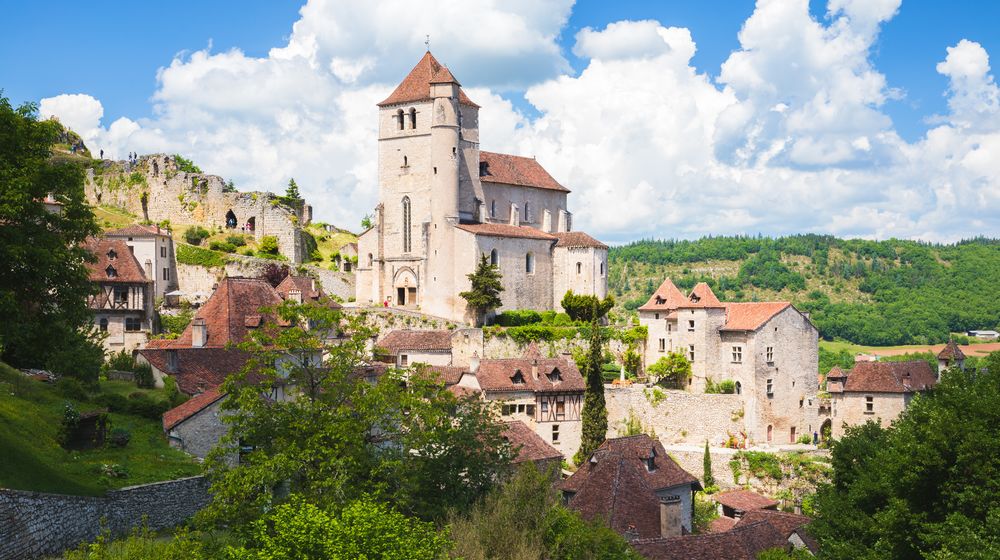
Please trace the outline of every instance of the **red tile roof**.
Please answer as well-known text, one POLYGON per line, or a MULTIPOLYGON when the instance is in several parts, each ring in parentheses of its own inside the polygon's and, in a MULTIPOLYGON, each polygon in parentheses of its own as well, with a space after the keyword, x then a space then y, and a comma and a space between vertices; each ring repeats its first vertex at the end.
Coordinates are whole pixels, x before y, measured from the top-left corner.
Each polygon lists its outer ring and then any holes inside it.
POLYGON ((146 277, 142 268, 125 242, 119 239, 95 238, 89 238, 83 243, 84 248, 96 256, 96 262, 87 263, 90 281, 97 283, 148 283, 153 281, 146 277))
POLYGON ((679 306, 681 308, 721 308, 725 307, 718 299, 708 285, 704 282, 700 282, 693 288, 686 301, 679 306))
MULTIPOLYGON (((282 299, 287 299, 290 291, 297 290, 301 292, 304 301, 314 300, 315 301, 327 297, 318 281, 308 276, 296 276, 289 274, 275 289, 282 299)), ((334 302, 330 302, 338 308, 342 306, 334 302)))
POLYGON ((529 187, 570 193, 570 190, 560 184, 533 158, 524 157, 485 151, 480 151, 480 178, 482 182, 504 184, 529 187))
POLYGON ((578 247, 589 248, 608 249, 607 245, 599 241, 586 233, 577 231, 578 232, 572 232, 552 233, 558 240, 556 247, 578 247))
POLYGON ((666 278, 656 291, 651 296, 647 303, 637 309, 640 311, 670 311, 676 309, 686 302, 686 298, 682 292, 674 285, 670 278, 666 278))
MULTIPOLYGON (((621 457, 636 467, 640 467, 644 478, 652 489, 656 491, 684 484, 690 484, 700 489, 700 485, 697 479, 681 467, 669 457, 661 442, 645 434, 608 439, 591 455, 599 463, 608 458, 621 457), (646 459, 653 455, 655 469, 650 472, 646 467, 646 459)), ((593 463, 589 461, 559 486, 566 491, 577 491, 589 476, 593 463)))
POLYGON ((218 386, 231 374, 242 371, 250 355, 240 351, 221 348, 189 348, 169 349, 148 347, 139 351, 139 354, 155 368, 171 376, 176 380, 179 390, 188 395, 194 395, 218 386), (177 352, 177 369, 173 372, 168 366, 169 352, 177 352))
POLYGON ((513 392, 582 393, 585 389, 585 384, 582 376, 573 360, 564 358, 542 358, 536 346, 532 345, 524 358, 481 360, 476 376, 483 392, 513 392), (537 367, 537 379, 532 375, 533 367, 537 367), (516 384, 515 379, 521 382, 516 384))
POLYGON ((446 330, 404 330, 392 330, 376 344, 395 355, 402 351, 452 351, 452 331, 446 330))
MULTIPOLYGON (((432 54, 428 51, 404 79, 390 95, 390 96, 377 105, 381 107, 389 105, 431 101, 430 92, 430 84, 445 81, 455 81, 450 72, 434 58, 432 54)), ((459 89, 459 103, 473 107, 479 107, 470 100, 462 89, 459 89)))
POLYGON ((580 468, 574 476, 586 469, 586 474, 579 478, 573 494, 569 498, 567 506, 578 512, 584 519, 592 520, 602 519, 611 528, 620 534, 635 532, 641 538, 651 538, 660 536, 660 500, 644 475, 645 467, 640 467, 620 454, 606 457, 594 464, 589 462, 580 468))
POLYGON ((455 227, 476 235, 499 237, 506 237, 536 239, 556 241, 556 237, 535 228, 527 226, 515 226, 507 224, 482 223, 480 224, 461 224, 455 227))
MULTIPOLYGON (((247 316, 251 316, 250 324, 261 324, 251 318, 262 315, 261 308, 280 305, 282 300, 277 291, 266 280, 235 277, 227 277, 222 280, 216 290, 205 304, 196 313, 195 318, 204 318, 207 329, 207 338, 206 347, 224 347, 230 342, 237 343, 243 340, 248 330, 247 316)), ((171 346, 177 348, 191 348, 193 326, 189 324, 178 339, 171 346)), ((263 323, 267 323, 269 319, 267 315, 263 315, 263 323)))
POLYGON ((515 448, 519 448, 517 458, 512 462, 516 464, 530 461, 534 462, 539 461, 560 460, 564 457, 561 452, 550 445, 521 421, 506 422, 506 428, 503 437, 512 444, 515 448))
POLYGON ((163 429, 167 431, 195 415, 222 398, 224 394, 220 392, 216 386, 202 393, 193 397, 180 405, 165 412, 162 417, 163 429))
POLYGON ((936 376, 928 362, 921 360, 903 362, 858 362, 848 374, 844 387, 844 392, 863 392, 906 393, 927 390, 937 383, 936 376))
POLYGON ((155 236, 170 236, 170 231, 155 225, 147 225, 133 224, 128 226, 114 230, 106 231, 103 235, 110 236, 144 237, 155 236))
POLYGON ((736 524, 737 520, 733 518, 725 516, 719 516, 711 521, 708 528, 708 533, 719 533, 727 531, 733 528, 736 524))
POLYGON ((786 539, 796 530, 808 524, 812 519, 803 515, 768 509, 759 509, 755 510, 747 511, 737 523, 737 527, 763 521, 773 525, 786 539))
POLYGON ((957 344, 954 339, 950 339, 941 352, 938 353, 937 358, 940 360, 944 360, 949 362, 954 361, 963 361, 966 357, 964 353, 957 344))
POLYGON ((788 302, 746 302, 744 303, 726 303, 726 322, 720 330, 733 331, 755 331, 785 309, 792 305, 788 302))
POLYGON ((725 507, 733 509, 740 512, 777 507, 780 502, 748 490, 739 489, 718 493, 712 496, 715 501, 725 507))
POLYGON ((642 539, 631 542, 634 549, 649 560, 756 560, 758 554, 768 549, 777 547, 786 548, 789 542, 774 526, 766 522, 761 521, 736 527, 726 532, 666 538, 642 539))
POLYGON ((452 386, 458 383, 463 375, 468 372, 468 368, 453 366, 429 366, 428 371, 435 373, 442 382, 447 386, 452 386))

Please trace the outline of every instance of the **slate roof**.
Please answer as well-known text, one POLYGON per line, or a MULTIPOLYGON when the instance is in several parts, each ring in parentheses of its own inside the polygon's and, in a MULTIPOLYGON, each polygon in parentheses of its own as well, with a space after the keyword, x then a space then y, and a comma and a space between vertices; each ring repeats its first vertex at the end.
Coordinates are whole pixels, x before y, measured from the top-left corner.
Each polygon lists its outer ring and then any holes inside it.
MULTIPOLYGON (((390 95, 390 96, 377 105, 381 107, 390 105, 431 101, 430 88, 431 83, 436 83, 456 81, 447 68, 440 64, 428 50, 422 58, 390 95)), ((470 100, 463 90, 459 88, 459 103, 476 108, 480 107, 470 100)))
MULTIPOLYGON (((236 277, 228 277, 221 280, 217 289, 198 311, 194 318, 204 318, 207 329, 207 338, 206 347, 224 348, 229 342, 237 343, 242 341, 249 330, 247 316, 262 317, 260 321, 251 320, 250 325, 267 323, 270 318, 261 315, 260 308, 280 305, 282 300, 277 291, 263 279, 256 279, 236 277)), ((189 324, 171 347, 178 348, 191 348, 192 340, 192 324, 189 324)))
POLYGON ((564 457, 561 452, 547 443, 536 433, 521 421, 510 421, 505 423, 506 427, 503 437, 512 444, 515 448, 519 448, 518 455, 512 463, 516 464, 520 463, 553 460, 560 460, 564 457))
POLYGON ((964 353, 959 347, 953 338, 949 340, 945 347, 937 355, 938 360, 954 361, 963 361, 966 357, 964 353))
POLYGON ((726 507, 742 512, 777 507, 780 502, 748 490, 738 489, 715 494, 712 497, 716 502, 726 507))
POLYGON ((378 346, 387 350, 394 355, 402 351, 452 351, 452 331, 446 330, 392 330, 378 342, 378 346))
POLYGON ((489 223, 481 223, 477 224, 458 224, 457 228, 476 235, 499 237, 521 238, 547 240, 554 241, 558 239, 553 235, 528 226, 516 226, 507 224, 489 223))
MULTIPOLYGON (((643 478, 651 489, 656 491, 684 484, 691 484, 698 489, 702 488, 696 478, 686 471, 670 458, 659 440, 655 440, 645 434, 632 436, 606 439, 591 456, 598 464, 607 459, 621 458, 641 470, 643 478), (650 471, 646 468, 645 460, 654 453, 654 470, 650 471)), ((572 492, 579 492, 587 479, 591 477, 591 473, 594 463, 589 461, 560 484, 560 489, 572 492)))
POLYGON ((153 282, 147 278, 143 270, 125 241, 119 239, 97 238, 87 238, 83 244, 84 248, 93 254, 96 258, 96 262, 88 262, 89 279, 96 283, 124 283, 131 284, 153 282), (109 275, 109 270, 113 270, 115 275, 109 275))
POLYGON ((663 282, 651 296, 647 303, 637 309, 640 311, 671 311, 676 309, 686 302, 686 298, 682 292, 677 288, 670 278, 666 278, 663 282))
POLYGON ((216 386, 191 398, 185 402, 165 412, 162 419, 164 431, 168 431, 184 421, 192 417, 220 399, 224 396, 216 386))
POLYGON ((570 232, 552 233, 558 240, 555 247, 578 247, 589 248, 608 249, 607 245, 587 234, 583 232, 575 231, 577 232, 570 232))
POLYGON ((775 316, 792 305, 788 302, 743 302, 739 303, 724 303, 726 310, 726 322, 720 330, 729 331, 754 331, 758 329, 775 316))
POLYGON ((772 524, 762 521, 735 527, 725 532, 667 538, 640 539, 632 542, 632 546, 636 551, 649 560, 755 560, 760 552, 771 548, 788 546, 788 540, 772 524))
POLYGON ((855 392, 908 393, 926 390, 934 386, 937 381, 936 376, 928 362, 921 360, 902 362, 858 362, 848 374, 843 391, 848 392, 855 392))
POLYGON ((482 182, 496 183, 558 191, 567 193, 571 191, 559 183, 533 158, 484 151, 480 151, 480 178, 482 182))
POLYGON ((532 344, 525 357, 509 359, 482 359, 476 376, 483 392, 526 392, 559 393, 575 392, 582 393, 585 389, 585 384, 582 376, 573 360, 564 358, 542 358, 536 345, 532 344), (538 379, 533 378, 532 367, 537 365, 538 379), (549 374, 554 374, 557 369, 559 379, 549 380, 549 374), (519 371, 524 383, 514 383, 519 371))
POLYGON ((179 390, 188 395, 194 395, 218 386, 231 374, 241 371, 249 358, 249 355, 238 350, 231 350, 224 348, 145 348, 138 351, 154 368, 168 374, 176 380, 179 390), (168 366, 168 352, 177 352, 177 368, 175 373, 168 366))
POLYGON ((104 236, 144 237, 157 236, 170 236, 170 231, 155 225, 147 225, 134 224, 121 228, 104 232, 104 236))

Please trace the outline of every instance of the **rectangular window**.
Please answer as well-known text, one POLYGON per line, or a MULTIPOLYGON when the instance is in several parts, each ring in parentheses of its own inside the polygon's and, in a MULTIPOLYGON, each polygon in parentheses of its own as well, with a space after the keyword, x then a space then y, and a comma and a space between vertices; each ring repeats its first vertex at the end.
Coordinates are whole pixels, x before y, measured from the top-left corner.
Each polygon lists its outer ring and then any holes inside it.
POLYGON ((768 346, 767 348, 766 346, 766 362, 769 364, 773 364, 774 360, 773 358, 774 358, 773 354, 774 354, 772 346, 768 346))
POLYGON ((167 254, 166 253, 166 246, 164 245, 165 246, 161 246, 160 251, 161 258, 166 258, 167 254))
POLYGON ((547 401, 543 401, 540 405, 540 411, 543 415, 548 413, 549 407, 548 408, 548 403, 547 401))
POLYGON ((555 443, 559 441, 560 434, 559 431, 559 425, 557 424, 553 424, 552 427, 552 442, 555 443))
POLYGON ((531 404, 530 404, 526 406, 526 414, 529 416, 534 417, 535 413, 535 405, 531 404))
POLYGON ((407 367, 408 365, 408 355, 404 354, 401 354, 399 358, 399 365, 402 367, 407 367))
POLYGON ((865 396, 865 414, 874 414, 874 400, 873 396, 865 396))
POLYGON ((796 443, 796 428, 797 427, 793 426, 790 429, 790 443, 796 443))
POLYGON ((563 419, 565 415, 565 401, 561 400, 557 400, 555 410, 557 419, 563 419))
POLYGON ((655 320, 659 320, 660 318, 660 314, 655 312, 654 317, 655 320))
POLYGON ((162 276, 164 281, 168 281, 169 279, 169 268, 163 268, 162 271, 162 276))
POLYGON ((688 354, 689 361, 694 361, 695 359, 695 346, 693 345, 689 345, 688 354))
POLYGON ((138 318, 125 318, 125 330, 129 332, 136 332, 141 330, 141 320, 138 318))
POLYGON ((771 379, 767 379, 766 384, 766 393, 768 397, 772 397, 773 395, 773 380, 771 379))
POLYGON ((518 404, 517 407, 517 412, 523 414, 525 411, 525 405, 523 404, 518 404))
POLYGON ((119 304, 127 304, 128 300, 128 287, 114 287, 114 303, 119 304))
POLYGON ((693 320, 689 320, 688 323, 688 332, 694 332, 695 330, 695 321, 693 320))
POLYGON ((668 333, 671 332, 672 332, 672 323, 671 325, 668 321, 667 325, 667 329, 668 333))
POLYGON ((742 363, 742 346, 732 346, 732 363, 742 363))
POLYGON ((666 346, 666 339, 664 338, 660 338, 659 341, 659 345, 658 347, 660 353, 665 352, 666 346))

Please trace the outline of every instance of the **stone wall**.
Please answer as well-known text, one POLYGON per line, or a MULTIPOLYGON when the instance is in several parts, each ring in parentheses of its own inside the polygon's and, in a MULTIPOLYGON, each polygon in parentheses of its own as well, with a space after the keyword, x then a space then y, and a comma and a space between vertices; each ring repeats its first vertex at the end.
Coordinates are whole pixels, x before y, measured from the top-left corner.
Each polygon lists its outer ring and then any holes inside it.
MULTIPOLYGON (((522 344, 507 336, 490 336, 485 338, 483 351, 480 355, 485 358, 513 358, 525 356, 528 344, 522 344)), ((574 347, 586 351, 589 347, 589 340, 578 335, 572 339, 562 339, 551 341, 545 341, 537 343, 542 354, 548 357, 555 357, 564 353, 570 353, 574 347)), ((621 356, 627 349, 627 345, 617 340, 609 340, 606 347, 614 356, 621 356)), ((640 342, 639 352, 641 356, 642 350, 640 342)))
MULTIPOLYGON (((275 261, 240 255, 230 255, 231 258, 224 267, 206 267, 195 265, 177 264, 178 287, 189 295, 200 291, 209 296, 223 277, 249 277, 254 278, 262 276, 265 267, 275 261)), ((304 264, 301 268, 309 275, 316 277, 326 294, 332 297, 336 296, 346 302, 355 295, 355 275, 304 264)), ((289 266, 294 269, 294 265, 289 266)))
POLYGON ((605 385, 605 394, 608 412, 609 437, 617 437, 631 413, 640 419, 645 430, 652 430, 664 445, 673 444, 703 444, 706 440, 713 446, 722 445, 729 435, 745 430, 742 399, 737 394, 711 394, 689 393, 684 391, 648 388, 643 385, 620 387, 605 385), (662 397, 654 405, 658 395, 662 397))
POLYGON ((122 535, 145 523, 149 529, 156 530, 174 526, 188 519, 209 502, 208 481, 201 476, 136 486, 110 491, 104 497, 90 497, 40 493, 6 489, 0 489, 0 560, 19 560, 59 554, 63 551, 95 539, 105 528, 114 535, 122 535))

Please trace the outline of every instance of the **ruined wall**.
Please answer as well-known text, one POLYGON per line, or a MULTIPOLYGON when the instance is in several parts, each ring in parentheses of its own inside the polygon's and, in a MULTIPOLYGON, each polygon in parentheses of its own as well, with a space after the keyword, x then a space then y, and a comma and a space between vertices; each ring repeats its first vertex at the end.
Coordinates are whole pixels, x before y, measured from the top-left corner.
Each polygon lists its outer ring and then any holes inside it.
POLYGON ((739 395, 729 394, 704 394, 673 390, 647 388, 643 384, 620 387, 605 385, 605 395, 608 412, 609 436, 617 436, 632 412, 641 421, 645 430, 653 430, 663 444, 703 444, 706 440, 713 446, 721 446, 730 434, 736 434, 745 429, 743 418, 743 403, 739 395))
POLYGON ((201 476, 130 487, 112 491, 101 497, 86 497, 0 489, 0 560, 22 560, 58 554, 65 550, 95 539, 104 527, 114 535, 123 535, 145 523, 149 529, 156 530, 174 526, 188 519, 207 504, 210 498, 207 480, 201 476))

